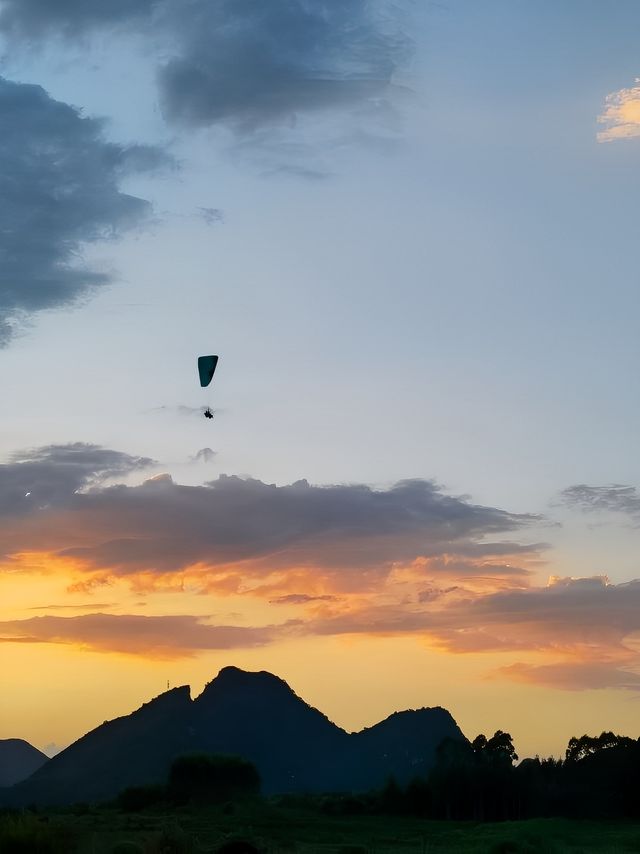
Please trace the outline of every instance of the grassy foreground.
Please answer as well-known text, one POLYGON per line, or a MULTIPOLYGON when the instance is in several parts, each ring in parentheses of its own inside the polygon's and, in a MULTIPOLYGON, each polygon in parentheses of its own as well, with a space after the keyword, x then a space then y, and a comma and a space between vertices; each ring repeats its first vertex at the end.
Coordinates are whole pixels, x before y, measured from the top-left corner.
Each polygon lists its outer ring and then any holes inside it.
POLYGON ((397 851, 406 854, 458 854, 559 854, 640 852, 640 825, 635 823, 574 821, 557 819, 494 823, 446 822, 384 816, 330 817, 314 809, 269 800, 218 807, 191 807, 164 812, 158 809, 140 813, 127 813, 106 807, 7 814, 0 816, 0 851, 4 854, 195 854, 215 852, 231 840, 245 840, 266 854, 390 854, 397 851))

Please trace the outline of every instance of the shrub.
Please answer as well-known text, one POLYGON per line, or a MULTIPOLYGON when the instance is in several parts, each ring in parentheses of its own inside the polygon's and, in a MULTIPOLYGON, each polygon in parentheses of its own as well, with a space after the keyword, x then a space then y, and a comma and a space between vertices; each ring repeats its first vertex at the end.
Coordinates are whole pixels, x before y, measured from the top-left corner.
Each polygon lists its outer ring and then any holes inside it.
POLYGON ((150 838, 145 845, 144 850, 145 854, 191 854, 194 850, 194 842, 191 836, 182 829, 178 823, 171 823, 162 828, 159 833, 150 838))
POLYGON ((216 850, 215 854, 262 854, 261 850, 252 843, 246 840, 231 840, 223 843, 216 850))
POLYGON ((144 849, 141 845, 133 841, 121 841, 114 845, 111 850, 111 854, 145 854, 144 849))
POLYGON ((239 757, 201 754, 195 754, 176 758, 170 767, 168 789, 171 797, 179 803, 185 803, 189 801, 212 803, 222 803, 236 797, 258 794, 260 787, 259 773, 253 764, 239 757))
POLYGON ((555 854, 557 847, 552 839, 545 839, 538 837, 529 837, 518 840, 514 839, 500 840, 492 845, 489 850, 489 854, 555 854))
POLYGON ((12 814, 0 818, 0 851, 4 854, 52 854, 71 854, 76 848, 74 841, 68 832, 48 824, 35 815, 28 814, 12 814))
POLYGON ((136 786, 125 789, 117 796, 117 804, 123 811, 130 812, 143 810, 156 805, 166 799, 166 787, 162 785, 148 785, 144 786, 136 786))

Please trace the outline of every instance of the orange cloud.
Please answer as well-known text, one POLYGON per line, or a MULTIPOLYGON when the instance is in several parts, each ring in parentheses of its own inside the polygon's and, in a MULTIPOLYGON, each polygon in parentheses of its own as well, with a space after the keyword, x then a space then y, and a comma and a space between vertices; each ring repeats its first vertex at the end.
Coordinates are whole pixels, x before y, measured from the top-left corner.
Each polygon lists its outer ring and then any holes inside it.
POLYGON ((0 474, 10 486, 5 495, 0 484, 0 552, 6 556, 3 565, 71 573, 73 591, 87 591, 126 578, 135 591, 174 590, 186 586, 206 592, 231 593, 248 592, 270 598, 303 592, 312 596, 375 591, 390 576, 412 565, 416 578, 423 576, 428 563, 431 572, 451 576, 471 575, 523 580, 530 571, 523 565, 538 558, 545 544, 513 542, 503 536, 540 524, 540 517, 473 504, 465 497, 448 496, 431 480, 408 480, 380 490, 362 484, 313 486, 302 480, 284 487, 226 475, 202 486, 181 486, 168 476, 154 477, 138 486, 104 486, 104 480, 118 471, 136 471, 143 463, 137 458, 85 445, 41 449, 0 468, 0 474))
MULTIPOLYGON (((640 136, 640 86, 635 86, 621 89, 606 96, 604 112, 596 120, 601 124, 606 125, 605 129, 597 134, 597 141, 602 142, 611 142, 615 140, 632 138, 640 136)), ((640 84, 640 77, 635 82, 640 84)))
MULTIPOLYGON (((541 525, 541 517, 472 504, 467 497, 448 496, 432 481, 411 479, 382 490, 360 485, 311 486, 304 480, 284 487, 226 475, 202 486, 181 486, 166 475, 135 486, 106 486, 106 478, 139 469, 145 461, 90 446, 78 445, 37 450, 0 468, 0 571, 42 573, 62 579, 69 590, 88 594, 109 586, 111 599, 123 583, 136 593, 244 595, 253 626, 213 625, 201 616, 148 616, 96 613, 64 617, 57 613, 0 623, 0 632, 9 642, 69 644, 96 650, 159 657, 191 656, 205 650, 261 645, 296 636, 412 635, 446 653, 471 654, 500 653, 535 656, 535 662, 517 660, 499 673, 504 677, 543 684, 631 687, 640 652, 633 647, 640 630, 640 582, 615 586, 602 577, 586 579, 553 578, 547 587, 530 586, 542 560, 545 544, 514 541, 516 533, 541 525), (269 624, 268 608, 296 608, 294 621, 269 624)), ((634 494, 581 488, 570 493, 574 500, 627 506, 634 494)))
POLYGON ((587 661, 570 662, 539 665, 533 665, 518 663, 500 668, 497 673, 512 680, 528 684, 532 684, 565 690, 575 691, 612 688, 636 691, 640 690, 640 673, 606 663, 587 661))
POLYGON ((0 635, 5 642, 69 644, 103 652, 119 652, 155 658, 176 658, 198 654, 206 650, 255 647, 297 637, 353 635, 387 637, 414 636, 445 653, 482 655, 495 652, 534 656, 534 662, 518 660, 493 673, 501 678, 571 690, 594 688, 640 689, 640 581, 615 586, 603 578, 554 579, 548 586, 484 592, 457 585, 432 587, 428 596, 400 591, 391 585, 376 592, 344 596, 291 594, 278 604, 299 607, 299 619, 257 626, 213 625, 208 618, 187 615, 149 617, 127 614, 90 614, 68 617, 54 615, 0 622, 0 635))
POLYGON ((96 613, 72 617, 44 616, 20 620, 0 622, 0 643, 46 643, 72 645, 102 652, 112 652, 139 655, 152 658, 169 659, 190 656, 199 651, 257 647, 272 642, 276 637, 285 635, 293 626, 287 624, 257 628, 247 627, 210 625, 202 618, 191 616, 164 616, 118 615, 96 613))

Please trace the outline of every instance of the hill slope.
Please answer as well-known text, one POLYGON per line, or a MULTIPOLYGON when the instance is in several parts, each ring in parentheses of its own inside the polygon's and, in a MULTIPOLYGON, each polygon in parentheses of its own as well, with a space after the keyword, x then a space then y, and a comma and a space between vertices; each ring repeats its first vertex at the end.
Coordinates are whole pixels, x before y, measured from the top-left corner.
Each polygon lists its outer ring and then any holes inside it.
POLYGON ((382 785, 392 772, 401 783, 429 769, 438 743, 445 737, 465 739, 449 712, 439 708, 398 713, 361 733, 349 734, 297 696, 284 681, 267 672, 252 673, 226 666, 196 700, 191 700, 188 686, 169 690, 129 715, 102 724, 50 760, 29 779, 6 791, 2 801, 17 805, 30 803, 55 804, 109 799, 127 786, 164 781, 173 757, 192 752, 237 754, 255 763, 261 775, 263 793, 364 790, 382 785))
POLYGON ((21 739, 0 739, 0 786, 10 786, 26 779, 49 760, 47 756, 27 742, 21 739))

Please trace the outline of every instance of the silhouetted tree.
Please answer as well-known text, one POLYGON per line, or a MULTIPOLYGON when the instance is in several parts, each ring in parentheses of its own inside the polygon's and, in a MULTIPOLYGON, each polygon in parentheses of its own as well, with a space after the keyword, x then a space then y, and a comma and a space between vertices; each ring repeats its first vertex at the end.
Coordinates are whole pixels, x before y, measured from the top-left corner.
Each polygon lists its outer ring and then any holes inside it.
POLYGON ((383 812, 393 814, 399 814, 406 811, 404 793, 398 784, 394 776, 390 775, 385 785, 380 794, 380 805, 383 812))
POLYGON ((565 755, 567 761, 578 761, 603 750, 615 747, 621 748, 631 747, 637 743, 634 740, 625 736, 616 735, 612 732, 602 732, 599 736, 591 737, 584 735, 579 738, 573 737, 569 740, 565 755))
POLYGON ((215 803, 225 801, 232 798, 258 794, 260 789, 260 779, 256 767, 250 762, 239 757, 218 755, 194 754, 179 757, 172 762, 169 773, 168 791, 171 798, 180 803, 191 801, 215 803))
MULTIPOLYGON (((494 734, 491 738, 486 741, 484 750, 488 754, 497 762, 512 765, 518 758, 512 740, 512 736, 508 733, 498 730, 494 734)), ((484 736, 480 736, 477 738, 484 738, 484 736)))
POLYGON ((433 807, 432 800, 432 792, 430 784, 426 779, 419 777, 414 777, 407 786, 404 795, 406 808, 405 810, 408 814, 417 816, 426 817, 431 816, 433 807))
POLYGON ((439 745, 436 752, 436 760, 429 777, 433 795, 433 805, 434 817, 449 819, 459 819, 472 817, 474 797, 474 749, 469 743, 447 737, 439 745))
POLYGON ((491 819, 498 820, 513 817, 519 812, 519 802, 514 785, 514 771, 513 764, 517 757, 510 734, 499 730, 489 739, 483 734, 479 734, 471 744, 450 740, 443 741, 437 752, 435 765, 429 778, 435 814, 441 817, 455 819, 469 818, 479 820, 491 819))

